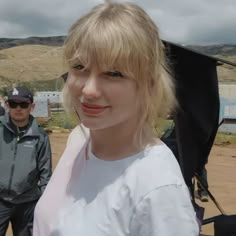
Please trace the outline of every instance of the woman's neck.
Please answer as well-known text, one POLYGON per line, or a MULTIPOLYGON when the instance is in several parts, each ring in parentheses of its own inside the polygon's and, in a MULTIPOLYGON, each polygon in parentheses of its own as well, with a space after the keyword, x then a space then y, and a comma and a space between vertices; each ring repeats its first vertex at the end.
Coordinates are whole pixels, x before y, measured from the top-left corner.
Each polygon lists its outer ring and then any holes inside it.
POLYGON ((91 144, 91 148, 93 153, 98 157, 104 160, 116 160, 125 158, 133 155, 139 152, 144 149, 148 145, 153 145, 158 141, 155 137, 150 128, 146 127, 141 130, 143 131, 138 132, 129 128, 125 129, 121 128, 117 129, 115 127, 101 130, 90 130, 91 144))

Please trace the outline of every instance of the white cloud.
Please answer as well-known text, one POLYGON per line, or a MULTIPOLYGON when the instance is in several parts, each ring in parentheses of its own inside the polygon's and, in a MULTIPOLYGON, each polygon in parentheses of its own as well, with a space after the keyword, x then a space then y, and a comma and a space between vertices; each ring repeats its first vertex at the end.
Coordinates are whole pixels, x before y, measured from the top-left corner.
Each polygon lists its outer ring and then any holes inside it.
MULTIPOLYGON (((204 44, 225 43, 236 44, 236 0, 180 0, 176 1, 170 0, 129 0, 138 4, 144 8, 158 25, 160 32, 162 38, 170 41, 188 44, 204 44)), ((74 21, 94 6, 99 3, 103 2, 103 0, 42 0, 35 1, 29 0, 1 0, 0 5, 0 37, 18 37, 41 36, 66 35, 68 29, 74 21)), ((122 0, 116 0, 122 2, 122 0)))

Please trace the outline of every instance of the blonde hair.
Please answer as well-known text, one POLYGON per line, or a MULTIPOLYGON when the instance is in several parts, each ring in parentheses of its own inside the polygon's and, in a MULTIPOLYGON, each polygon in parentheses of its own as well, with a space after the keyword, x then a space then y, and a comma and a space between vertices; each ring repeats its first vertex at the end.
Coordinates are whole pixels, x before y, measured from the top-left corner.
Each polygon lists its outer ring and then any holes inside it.
MULTIPOLYGON (((70 29, 64 47, 64 54, 65 60, 70 68, 82 62, 85 66, 95 65, 101 69, 110 68, 114 66, 117 70, 121 70, 130 78, 136 80, 141 104, 140 127, 143 127, 146 122, 154 127, 158 118, 166 118, 168 113, 172 111, 176 104, 173 80, 171 78, 165 57, 164 48, 163 44, 159 37, 158 28, 144 10, 135 4, 131 3, 118 3, 106 2, 95 7, 87 14, 74 23, 70 29)), ((71 100, 67 85, 65 85, 64 92, 65 107, 71 107, 71 100)))

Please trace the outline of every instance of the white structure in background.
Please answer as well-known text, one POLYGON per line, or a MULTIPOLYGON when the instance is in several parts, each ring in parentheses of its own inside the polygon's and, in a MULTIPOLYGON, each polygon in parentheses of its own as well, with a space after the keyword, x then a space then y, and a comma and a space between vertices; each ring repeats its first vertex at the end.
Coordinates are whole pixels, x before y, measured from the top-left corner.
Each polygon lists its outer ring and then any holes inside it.
POLYGON ((49 103, 60 103, 62 102, 61 93, 62 92, 56 91, 44 91, 40 92, 36 92, 35 95, 36 98, 48 99, 49 101, 49 103))
MULTIPOLYGON (((221 83, 219 84, 220 104, 220 111, 219 122, 221 122, 223 118, 227 119, 230 119, 233 123, 235 119, 236 121, 236 84, 234 83, 221 83)), ((236 124, 223 124, 219 127, 219 131, 231 133, 236 133, 236 124)))
POLYGON ((32 115, 38 119, 38 120, 43 122, 49 120, 51 117, 51 112, 56 111, 63 111, 63 109, 61 105, 62 104, 61 93, 62 92, 57 91, 44 91, 40 92, 36 92, 34 96, 35 108, 32 113, 32 115))
POLYGON ((35 109, 32 111, 32 115, 37 118, 49 119, 51 115, 50 116, 50 112, 49 99, 48 99, 44 97, 42 97, 34 96, 35 109))

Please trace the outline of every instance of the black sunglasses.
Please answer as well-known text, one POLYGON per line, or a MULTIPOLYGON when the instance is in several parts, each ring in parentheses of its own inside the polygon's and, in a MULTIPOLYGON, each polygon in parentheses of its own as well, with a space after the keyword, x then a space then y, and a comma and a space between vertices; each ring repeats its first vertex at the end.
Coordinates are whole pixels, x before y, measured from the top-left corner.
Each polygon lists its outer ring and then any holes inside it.
POLYGON ((30 103, 26 102, 18 102, 20 103, 12 101, 8 101, 9 107, 12 108, 17 108, 17 106, 21 106, 19 107, 24 109, 28 108, 30 103))

